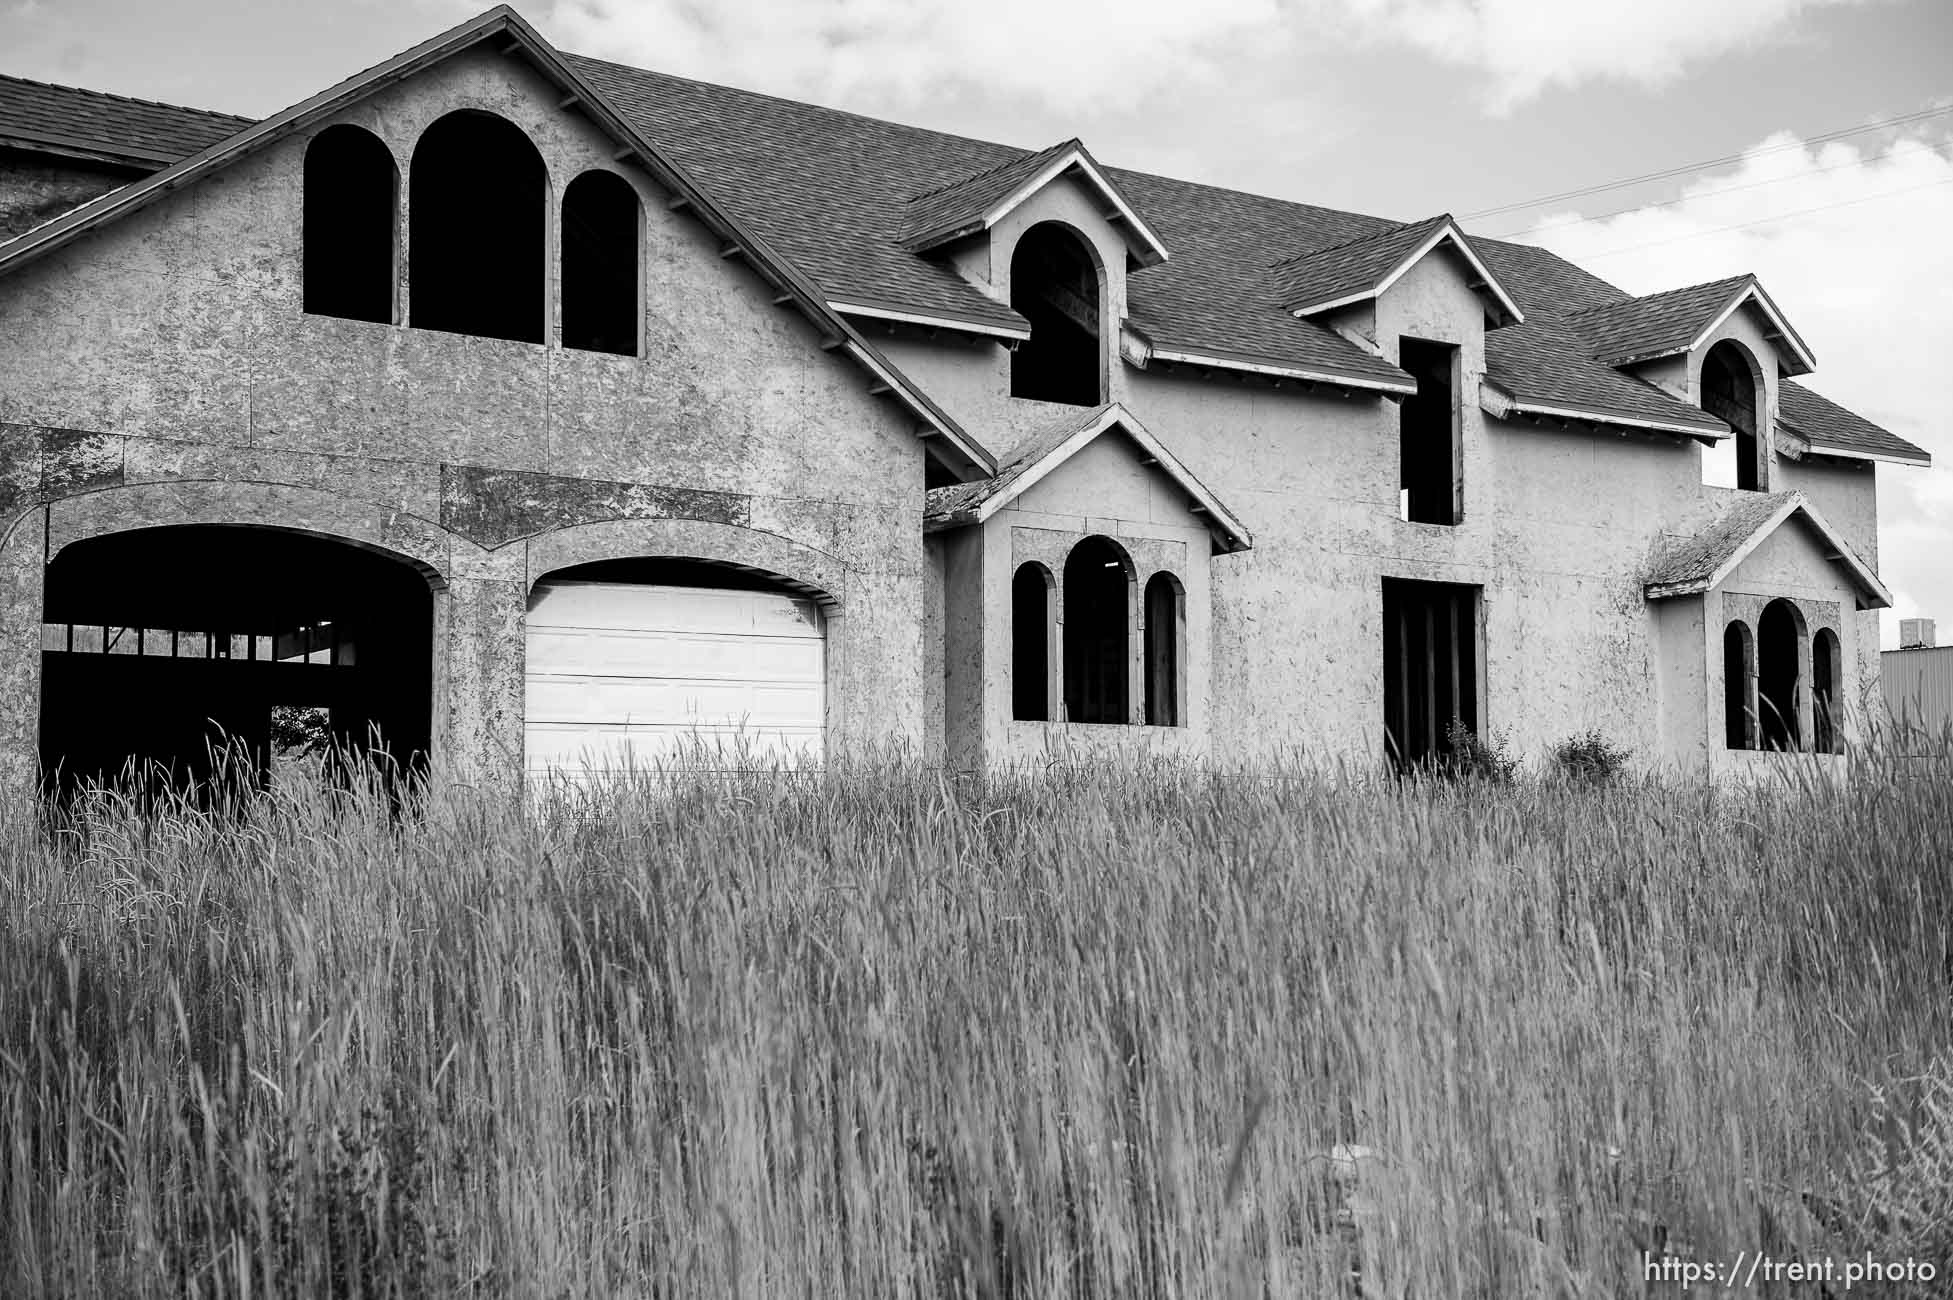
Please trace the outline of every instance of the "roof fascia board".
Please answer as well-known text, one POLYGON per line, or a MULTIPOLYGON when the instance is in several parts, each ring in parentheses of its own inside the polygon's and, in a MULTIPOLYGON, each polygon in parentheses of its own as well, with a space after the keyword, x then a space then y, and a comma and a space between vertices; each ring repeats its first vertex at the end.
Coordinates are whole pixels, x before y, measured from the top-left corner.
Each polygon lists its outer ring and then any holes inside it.
POLYGON ((1753 275, 1686 348, 1672 350, 1664 355, 1672 355, 1676 352, 1692 352, 1699 348, 1746 302, 1753 302, 1777 329, 1781 338, 1789 345, 1793 356, 1804 368, 1796 374, 1810 373, 1816 366, 1815 357, 1753 275))
POLYGON ((1154 346, 1151 351, 1151 358, 1159 361, 1250 373, 1346 388, 1392 394, 1415 395, 1416 385, 1411 381, 1402 382, 1283 365, 1154 346))
POLYGON ((1930 454, 1923 453, 1916 457, 1893 453, 1874 452, 1825 444, 1805 438, 1806 454, 1833 458, 1892 464, 1910 467, 1931 468, 1932 462, 1930 454))
POLYGON ((862 317, 1024 342, 1030 338, 1030 330, 998 323, 976 321, 971 319, 941 316, 844 300, 829 300, 828 307, 842 316, 862 317))
POLYGON ((1517 400, 1510 405, 1510 413, 1587 421, 1593 423, 1648 430, 1719 442, 1734 436, 1726 426, 1717 429, 1652 420, 1615 413, 1548 406, 1517 400))
POLYGON ((970 514, 972 522, 984 523, 1111 428, 1120 426, 1156 463, 1155 467, 1193 498, 1207 518, 1209 531, 1219 536, 1223 551, 1250 550, 1253 538, 1245 527, 1164 445, 1119 403, 1114 403, 1073 434, 970 514))

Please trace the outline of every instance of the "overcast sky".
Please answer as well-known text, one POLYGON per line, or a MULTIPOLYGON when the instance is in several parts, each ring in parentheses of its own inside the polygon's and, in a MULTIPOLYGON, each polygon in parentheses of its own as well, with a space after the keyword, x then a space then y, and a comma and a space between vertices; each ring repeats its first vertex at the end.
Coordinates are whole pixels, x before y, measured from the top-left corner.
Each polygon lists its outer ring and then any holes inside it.
MULTIPOLYGON (((1880 469, 1881 571, 1899 598, 1885 625, 1891 645, 1898 616, 1935 615, 1953 635, 1953 155, 1953 2, 1934 0, 993 0, 531 0, 517 6, 545 37, 565 49, 1034 148, 1078 134, 1103 162, 1408 220, 1449 210, 1475 232, 1540 241, 1637 294, 1753 270, 1819 357, 1810 385, 1934 453, 1934 470, 1880 469), (1496 214, 1485 210, 1715 159, 1738 159, 1665 179, 1496 214)), ((454 0, 0 0, 0 72, 253 115, 265 115, 387 57, 483 7, 454 0)))

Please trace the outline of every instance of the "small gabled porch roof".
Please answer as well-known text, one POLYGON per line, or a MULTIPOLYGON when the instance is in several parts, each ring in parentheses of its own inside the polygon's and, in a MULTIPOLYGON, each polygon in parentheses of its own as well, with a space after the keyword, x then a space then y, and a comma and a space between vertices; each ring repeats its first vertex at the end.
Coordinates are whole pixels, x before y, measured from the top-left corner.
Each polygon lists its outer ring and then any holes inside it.
POLYGON ((984 523, 1099 437, 1117 428, 1141 451, 1142 463, 1180 488, 1188 499, 1188 509, 1208 527, 1217 554, 1251 549, 1253 537, 1239 519, 1168 450, 1162 442, 1117 401, 1062 420, 1027 439, 1004 458, 996 475, 980 482, 934 488, 925 495, 924 531, 937 531, 984 523))
POLYGON ((1273 270, 1282 307, 1297 317, 1308 317, 1377 298, 1422 259, 1441 247, 1449 247, 1467 263, 1472 273, 1471 286, 1500 325, 1524 321, 1524 314, 1449 213, 1433 217, 1277 262, 1273 270))
POLYGON ((1801 492, 1739 494, 1716 520, 1690 536, 1670 539, 1648 571, 1644 585, 1646 599, 1655 600, 1701 594, 1721 586, 1750 554, 1794 516, 1812 531, 1829 561, 1847 574, 1859 592, 1858 609, 1879 609, 1891 605, 1892 595, 1879 578, 1801 492))

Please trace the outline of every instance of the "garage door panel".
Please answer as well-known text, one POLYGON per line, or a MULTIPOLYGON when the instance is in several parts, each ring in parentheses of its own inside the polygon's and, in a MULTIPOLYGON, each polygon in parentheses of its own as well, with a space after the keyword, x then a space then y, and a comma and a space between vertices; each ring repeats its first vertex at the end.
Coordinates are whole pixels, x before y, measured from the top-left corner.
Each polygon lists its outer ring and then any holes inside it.
POLYGON ((652 763, 674 757, 696 742, 725 745, 728 752, 765 761, 814 762, 820 761, 825 715, 825 646, 823 621, 812 602, 777 593, 592 583, 542 584, 531 604, 528 629, 527 766, 534 772, 652 763))

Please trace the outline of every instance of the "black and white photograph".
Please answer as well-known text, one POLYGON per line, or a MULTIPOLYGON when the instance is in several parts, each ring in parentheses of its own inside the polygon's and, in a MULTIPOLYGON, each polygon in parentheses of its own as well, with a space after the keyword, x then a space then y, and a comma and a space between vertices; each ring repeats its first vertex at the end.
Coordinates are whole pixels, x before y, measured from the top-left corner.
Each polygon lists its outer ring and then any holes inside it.
POLYGON ((796 1298, 807 1300, 1940 1300, 1953 1295, 1953 4, 1945 0, 518 0, 0 0, 0 1299, 796 1298))

